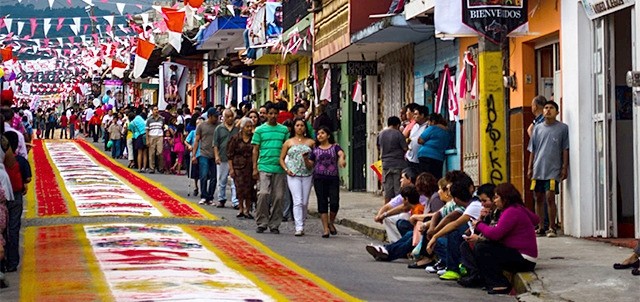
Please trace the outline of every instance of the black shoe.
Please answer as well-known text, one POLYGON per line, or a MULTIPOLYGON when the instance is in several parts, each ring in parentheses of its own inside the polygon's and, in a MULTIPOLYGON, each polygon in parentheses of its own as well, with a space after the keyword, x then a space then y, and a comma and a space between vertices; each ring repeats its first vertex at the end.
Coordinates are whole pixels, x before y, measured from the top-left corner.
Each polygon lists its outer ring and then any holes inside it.
POLYGON ((199 192, 199 190, 198 189, 194 189, 193 194, 194 196, 198 196, 199 192))
POLYGON ((155 174, 155 170, 152 170, 148 172, 151 174, 155 174))
POLYGON ((536 236, 538 237, 542 237, 546 236, 546 230, 542 228, 536 228, 536 236))
POLYGON ((480 288, 484 286, 484 283, 479 277, 475 276, 466 276, 461 278, 456 282, 460 285, 466 288, 480 288))
POLYGON ((257 227, 256 232, 257 233, 265 233, 263 232, 267 229, 264 227, 257 227))
POLYGON ((433 265, 437 262, 433 261, 422 265, 418 265, 417 262, 415 262, 408 264, 408 268, 411 269, 424 269, 428 266, 433 265))
POLYGON ((282 222, 288 222, 288 218, 284 218, 283 217, 282 222))
POLYGON ((243 215, 245 215, 245 218, 250 219, 252 219, 253 221, 254 217, 249 213, 243 215))
POLYGON ((640 276, 640 269, 636 268, 635 268, 631 271, 632 275, 639 276, 640 276))
POLYGON ((328 225, 329 231, 330 229, 330 234, 333 235, 337 235, 337 231, 333 223, 332 223, 328 225))
POLYGON ((15 272, 17 271, 17 267, 10 267, 6 268, 5 272, 15 272))
POLYGON ((219 203, 215 206, 218 208, 225 208, 225 203, 223 202, 217 202, 219 203))
POLYGON ((329 238, 330 237, 330 233, 326 233, 321 236, 323 238, 329 238))
POLYGON ((613 266, 613 268, 617 270, 624 269, 632 268, 636 269, 640 268, 640 259, 639 259, 633 263, 629 264, 625 264, 615 263, 613 266))
POLYGON ((279 229, 275 228, 271 228, 270 231, 270 233, 275 234, 280 234, 280 233, 279 229))
POLYGON ((238 210, 239 209, 239 205, 235 205, 234 204, 233 209, 238 210))
POLYGON ((245 214, 241 212, 242 213, 239 213, 235 216, 238 218, 246 218, 245 214))

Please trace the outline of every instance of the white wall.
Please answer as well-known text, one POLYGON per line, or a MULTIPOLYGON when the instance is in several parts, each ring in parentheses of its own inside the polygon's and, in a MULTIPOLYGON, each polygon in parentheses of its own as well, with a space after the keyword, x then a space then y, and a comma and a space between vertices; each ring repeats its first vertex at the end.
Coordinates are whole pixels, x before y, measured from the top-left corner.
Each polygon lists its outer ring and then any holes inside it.
POLYGON ((562 110, 562 120, 569 125, 570 146, 569 177, 564 183, 563 191, 564 205, 563 225, 565 234, 580 237, 592 236, 594 232, 594 158, 593 153, 594 148, 592 114, 593 95, 591 66, 592 62, 591 21, 586 17, 583 7, 575 0, 563 0, 561 6, 561 68, 563 72, 562 91, 564 108, 572 108, 572 110, 562 110))

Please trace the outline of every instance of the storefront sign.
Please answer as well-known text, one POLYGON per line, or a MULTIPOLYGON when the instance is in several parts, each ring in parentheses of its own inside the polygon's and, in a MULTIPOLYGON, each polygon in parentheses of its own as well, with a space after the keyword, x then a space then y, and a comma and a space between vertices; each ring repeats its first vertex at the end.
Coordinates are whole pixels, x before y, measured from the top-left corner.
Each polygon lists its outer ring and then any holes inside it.
POLYGON ((377 67, 378 61, 347 61, 347 75, 351 75, 370 76, 377 75, 377 67))
POLYGON ((595 19, 600 17, 633 5, 635 4, 635 0, 581 0, 582 4, 589 19, 595 19))
MULTIPOLYGON (((462 22, 468 26, 479 34, 496 43, 504 41, 508 34, 524 25, 528 22, 527 0, 462 0, 462 22)), ((609 0, 612 1, 620 1, 618 0, 609 0)))

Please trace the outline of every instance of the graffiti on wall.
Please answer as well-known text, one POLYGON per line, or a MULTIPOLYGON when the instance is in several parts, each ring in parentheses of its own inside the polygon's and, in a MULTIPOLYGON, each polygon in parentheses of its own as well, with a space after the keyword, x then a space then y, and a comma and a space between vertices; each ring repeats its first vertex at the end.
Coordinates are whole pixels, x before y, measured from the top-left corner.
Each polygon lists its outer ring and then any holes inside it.
POLYGON ((481 155, 480 164, 481 172, 480 174, 481 182, 497 184, 508 181, 507 168, 506 118, 507 118, 504 98, 502 74, 502 55, 500 51, 487 51, 479 53, 479 63, 480 67, 479 80, 480 90, 480 147, 481 155))

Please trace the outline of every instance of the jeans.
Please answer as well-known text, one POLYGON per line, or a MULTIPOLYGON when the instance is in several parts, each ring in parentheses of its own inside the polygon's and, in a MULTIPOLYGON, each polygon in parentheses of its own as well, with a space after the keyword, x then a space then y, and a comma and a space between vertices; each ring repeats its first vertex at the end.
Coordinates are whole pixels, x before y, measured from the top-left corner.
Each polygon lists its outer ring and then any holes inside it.
POLYGON ((461 263, 461 259, 460 246, 463 241, 462 235, 468 227, 466 223, 461 226, 447 234, 445 237, 441 237, 437 239, 436 246, 434 250, 440 259, 444 259, 447 270, 454 271, 459 273, 459 264, 461 263))
POLYGON ((389 253, 388 256, 387 261, 391 261, 402 258, 406 258, 409 253, 413 250, 412 239, 413 241, 413 231, 408 232, 404 234, 405 235, 395 242, 384 246, 389 253))
POLYGON ((75 139, 75 126, 76 125, 72 124, 70 126, 70 139, 75 139))
POLYGON ((273 173, 259 172, 259 181, 258 188, 259 192, 255 216, 258 227, 274 229, 278 229, 282 221, 282 205, 284 196, 287 189, 285 174, 277 173, 273 173))
POLYGON ((524 259, 520 253, 514 249, 506 247, 499 243, 488 241, 483 241, 476 244, 475 250, 476 258, 480 274, 484 280, 488 288, 502 287, 506 287, 510 286, 509 280, 503 275, 503 270, 507 270, 513 272, 533 271, 535 267, 536 263, 524 259))
POLYGON ((291 176, 287 175, 287 182, 289 189, 291 193, 293 205, 293 213, 295 224, 296 231, 302 231, 304 228, 304 223, 307 217, 309 198, 311 190, 312 180, 312 176, 291 176))
POLYGON ((199 172, 200 186, 201 198, 209 201, 213 200, 214 195, 217 182, 216 177, 217 171, 215 161, 213 158, 204 157, 203 155, 198 157, 199 172))
POLYGON ((117 158, 121 156, 121 140, 119 139, 115 140, 110 140, 114 143, 113 144, 111 148, 111 153, 113 159, 117 158))
POLYGON ((19 243, 21 223, 21 218, 23 210, 23 197, 22 192, 14 192, 15 200, 7 202, 8 217, 7 224, 6 258, 6 267, 11 268, 17 267, 20 261, 19 250, 19 243))
POLYGON ((401 236, 404 236, 407 232, 412 231, 414 230, 414 226, 411 224, 409 220, 402 219, 397 221, 396 222, 396 226, 401 236))
MULTIPOLYGON (((217 166, 217 172, 218 192, 219 202, 225 201, 227 200, 226 195, 226 188, 229 177, 229 165, 228 161, 219 163, 217 166)), ((232 178, 230 182, 231 192, 231 201, 233 206, 238 205, 238 201, 236 195, 236 191, 235 184, 232 178)))
POLYGON ((333 213, 337 213, 339 209, 339 180, 336 176, 336 178, 314 178, 313 182, 317 200, 319 213, 327 213, 329 210, 333 213))

